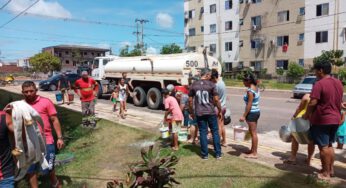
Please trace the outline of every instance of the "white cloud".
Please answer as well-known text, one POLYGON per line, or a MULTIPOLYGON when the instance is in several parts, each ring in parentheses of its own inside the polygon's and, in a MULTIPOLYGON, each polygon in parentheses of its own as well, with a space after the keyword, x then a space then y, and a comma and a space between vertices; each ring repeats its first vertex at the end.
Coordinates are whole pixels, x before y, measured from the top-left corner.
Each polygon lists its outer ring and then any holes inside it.
MULTIPOLYGON (((42 0, 28 10, 27 13, 29 13, 41 15, 56 17, 70 18, 73 16, 70 12, 57 2, 49 2, 46 0, 42 0)), ((11 11, 12 12, 17 13, 22 11, 28 7, 36 1, 32 0, 15 0, 8 4, 7 9, 11 11)))
POLYGON ((159 51, 155 48, 151 46, 147 48, 146 52, 148 55, 153 54, 157 54, 158 52, 159 51))
POLYGON ((172 28, 174 23, 173 17, 170 15, 169 14, 160 12, 156 16, 156 23, 160 26, 164 28, 172 28))

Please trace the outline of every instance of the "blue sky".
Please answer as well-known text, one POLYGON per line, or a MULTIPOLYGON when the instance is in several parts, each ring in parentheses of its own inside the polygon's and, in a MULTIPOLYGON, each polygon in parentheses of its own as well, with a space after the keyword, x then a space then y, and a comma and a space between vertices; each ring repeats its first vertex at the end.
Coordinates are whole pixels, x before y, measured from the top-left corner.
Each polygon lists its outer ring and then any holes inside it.
MULTIPOLYGON (((88 45, 107 48, 111 47, 114 53, 118 53, 121 47, 127 44, 131 46, 136 44, 136 36, 132 34, 136 30, 135 23, 136 18, 146 19, 150 21, 144 26, 145 41, 151 53, 158 52, 163 45, 171 43, 176 43, 182 46, 184 41, 183 36, 184 25, 183 20, 183 0, 57 0, 40 0, 37 4, 27 11, 28 14, 24 14, 2 28, 0 28, 0 53, 1 60, 6 61, 29 57, 39 52, 44 47, 61 44, 69 44, 88 45), (98 25, 89 21, 102 21, 98 25)), ((7 6, 0 10, 0 25, 5 23, 37 0, 12 0, 7 6)), ((0 0, 0 8, 8 2, 10 0, 0 0)))

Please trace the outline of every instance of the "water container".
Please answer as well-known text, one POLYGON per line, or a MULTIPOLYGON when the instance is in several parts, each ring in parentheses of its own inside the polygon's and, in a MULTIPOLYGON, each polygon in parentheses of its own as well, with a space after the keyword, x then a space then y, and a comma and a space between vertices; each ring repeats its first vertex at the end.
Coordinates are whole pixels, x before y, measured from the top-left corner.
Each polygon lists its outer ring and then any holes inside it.
POLYGON ((243 122, 241 122, 240 125, 237 125, 233 126, 234 132, 234 140, 237 141, 241 141, 239 142, 249 140, 251 138, 248 127, 245 126, 243 122))
POLYGON ((292 136, 296 139, 299 144, 307 144, 311 142, 310 134, 309 129, 310 131, 310 123, 309 121, 302 118, 298 118, 293 120, 288 125, 291 131, 292 136))
POLYGON ((161 127, 160 130, 161 134, 161 138, 164 139, 169 138, 170 134, 169 133, 169 128, 167 127, 161 127))
POLYGON ((285 125, 281 127, 279 131, 279 136, 282 141, 288 143, 292 141, 291 131, 289 127, 287 126, 289 125, 285 125))
POLYGON ((63 97, 62 93, 58 93, 57 92, 56 97, 57 104, 62 104, 63 102, 63 97))
POLYGON ((187 128, 183 128, 179 131, 178 136, 178 141, 182 142, 186 142, 188 139, 188 132, 187 128))

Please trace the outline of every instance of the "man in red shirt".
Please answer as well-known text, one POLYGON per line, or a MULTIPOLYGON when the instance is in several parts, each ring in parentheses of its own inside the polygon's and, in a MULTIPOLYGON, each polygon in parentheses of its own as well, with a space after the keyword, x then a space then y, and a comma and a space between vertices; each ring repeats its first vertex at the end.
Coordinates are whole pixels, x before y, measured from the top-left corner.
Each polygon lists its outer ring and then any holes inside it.
MULTIPOLYGON (((37 111, 40 115, 43 121, 43 128, 45 129, 40 131, 45 134, 47 155, 45 156, 48 163, 48 170, 40 170, 44 174, 49 174, 52 187, 62 187, 61 183, 60 183, 55 174, 54 168, 55 158, 55 147, 51 124, 51 122, 53 126, 57 136, 57 140, 56 142, 58 150, 64 147, 64 143, 61 130, 61 126, 57 116, 57 112, 54 105, 50 99, 37 95, 37 89, 35 83, 31 81, 27 81, 22 84, 22 92, 24 96, 26 102, 37 111)), ((40 164, 34 164, 29 168, 28 172, 28 176, 31 188, 37 188, 38 184, 37 175, 40 168, 40 164)))
POLYGON ((320 152, 322 167, 322 171, 318 175, 318 179, 328 179, 334 174, 333 170, 334 156, 334 150, 331 143, 335 142, 336 133, 341 120, 341 106, 343 95, 343 87, 341 81, 334 78, 330 76, 331 70, 331 64, 328 62, 323 62, 321 63, 315 63, 313 68, 315 71, 316 76, 318 81, 314 84, 310 97, 311 99, 309 103, 307 111, 303 117, 305 119, 309 119, 312 126, 310 130, 311 136, 315 144, 317 144, 319 148, 320 152))
POLYGON ((89 76, 87 71, 83 71, 80 79, 75 82, 75 90, 76 94, 80 97, 82 109, 83 118, 82 123, 84 127, 85 125, 87 128, 90 124, 92 128, 95 128, 96 124, 94 116, 95 112, 95 97, 97 96, 98 86, 97 82, 92 78, 90 77, 89 76))

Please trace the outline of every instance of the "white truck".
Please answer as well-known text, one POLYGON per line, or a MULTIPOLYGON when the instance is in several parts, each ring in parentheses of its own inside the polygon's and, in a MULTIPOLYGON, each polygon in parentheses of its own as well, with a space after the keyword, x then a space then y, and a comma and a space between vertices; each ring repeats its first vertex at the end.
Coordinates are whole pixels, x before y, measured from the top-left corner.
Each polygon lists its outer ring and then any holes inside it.
POLYGON ((117 85, 122 77, 122 73, 127 73, 127 77, 133 93, 133 103, 137 106, 147 106, 151 109, 159 109, 162 103, 162 99, 161 90, 170 84, 183 86, 185 85, 189 85, 193 79, 199 75, 199 71, 204 68, 215 69, 221 73, 222 66, 221 65, 216 58, 200 53, 181 53, 183 54, 161 55, 153 55, 134 57, 101 57, 94 59, 93 66, 92 77, 100 84, 99 95, 100 96, 111 93, 117 85))

